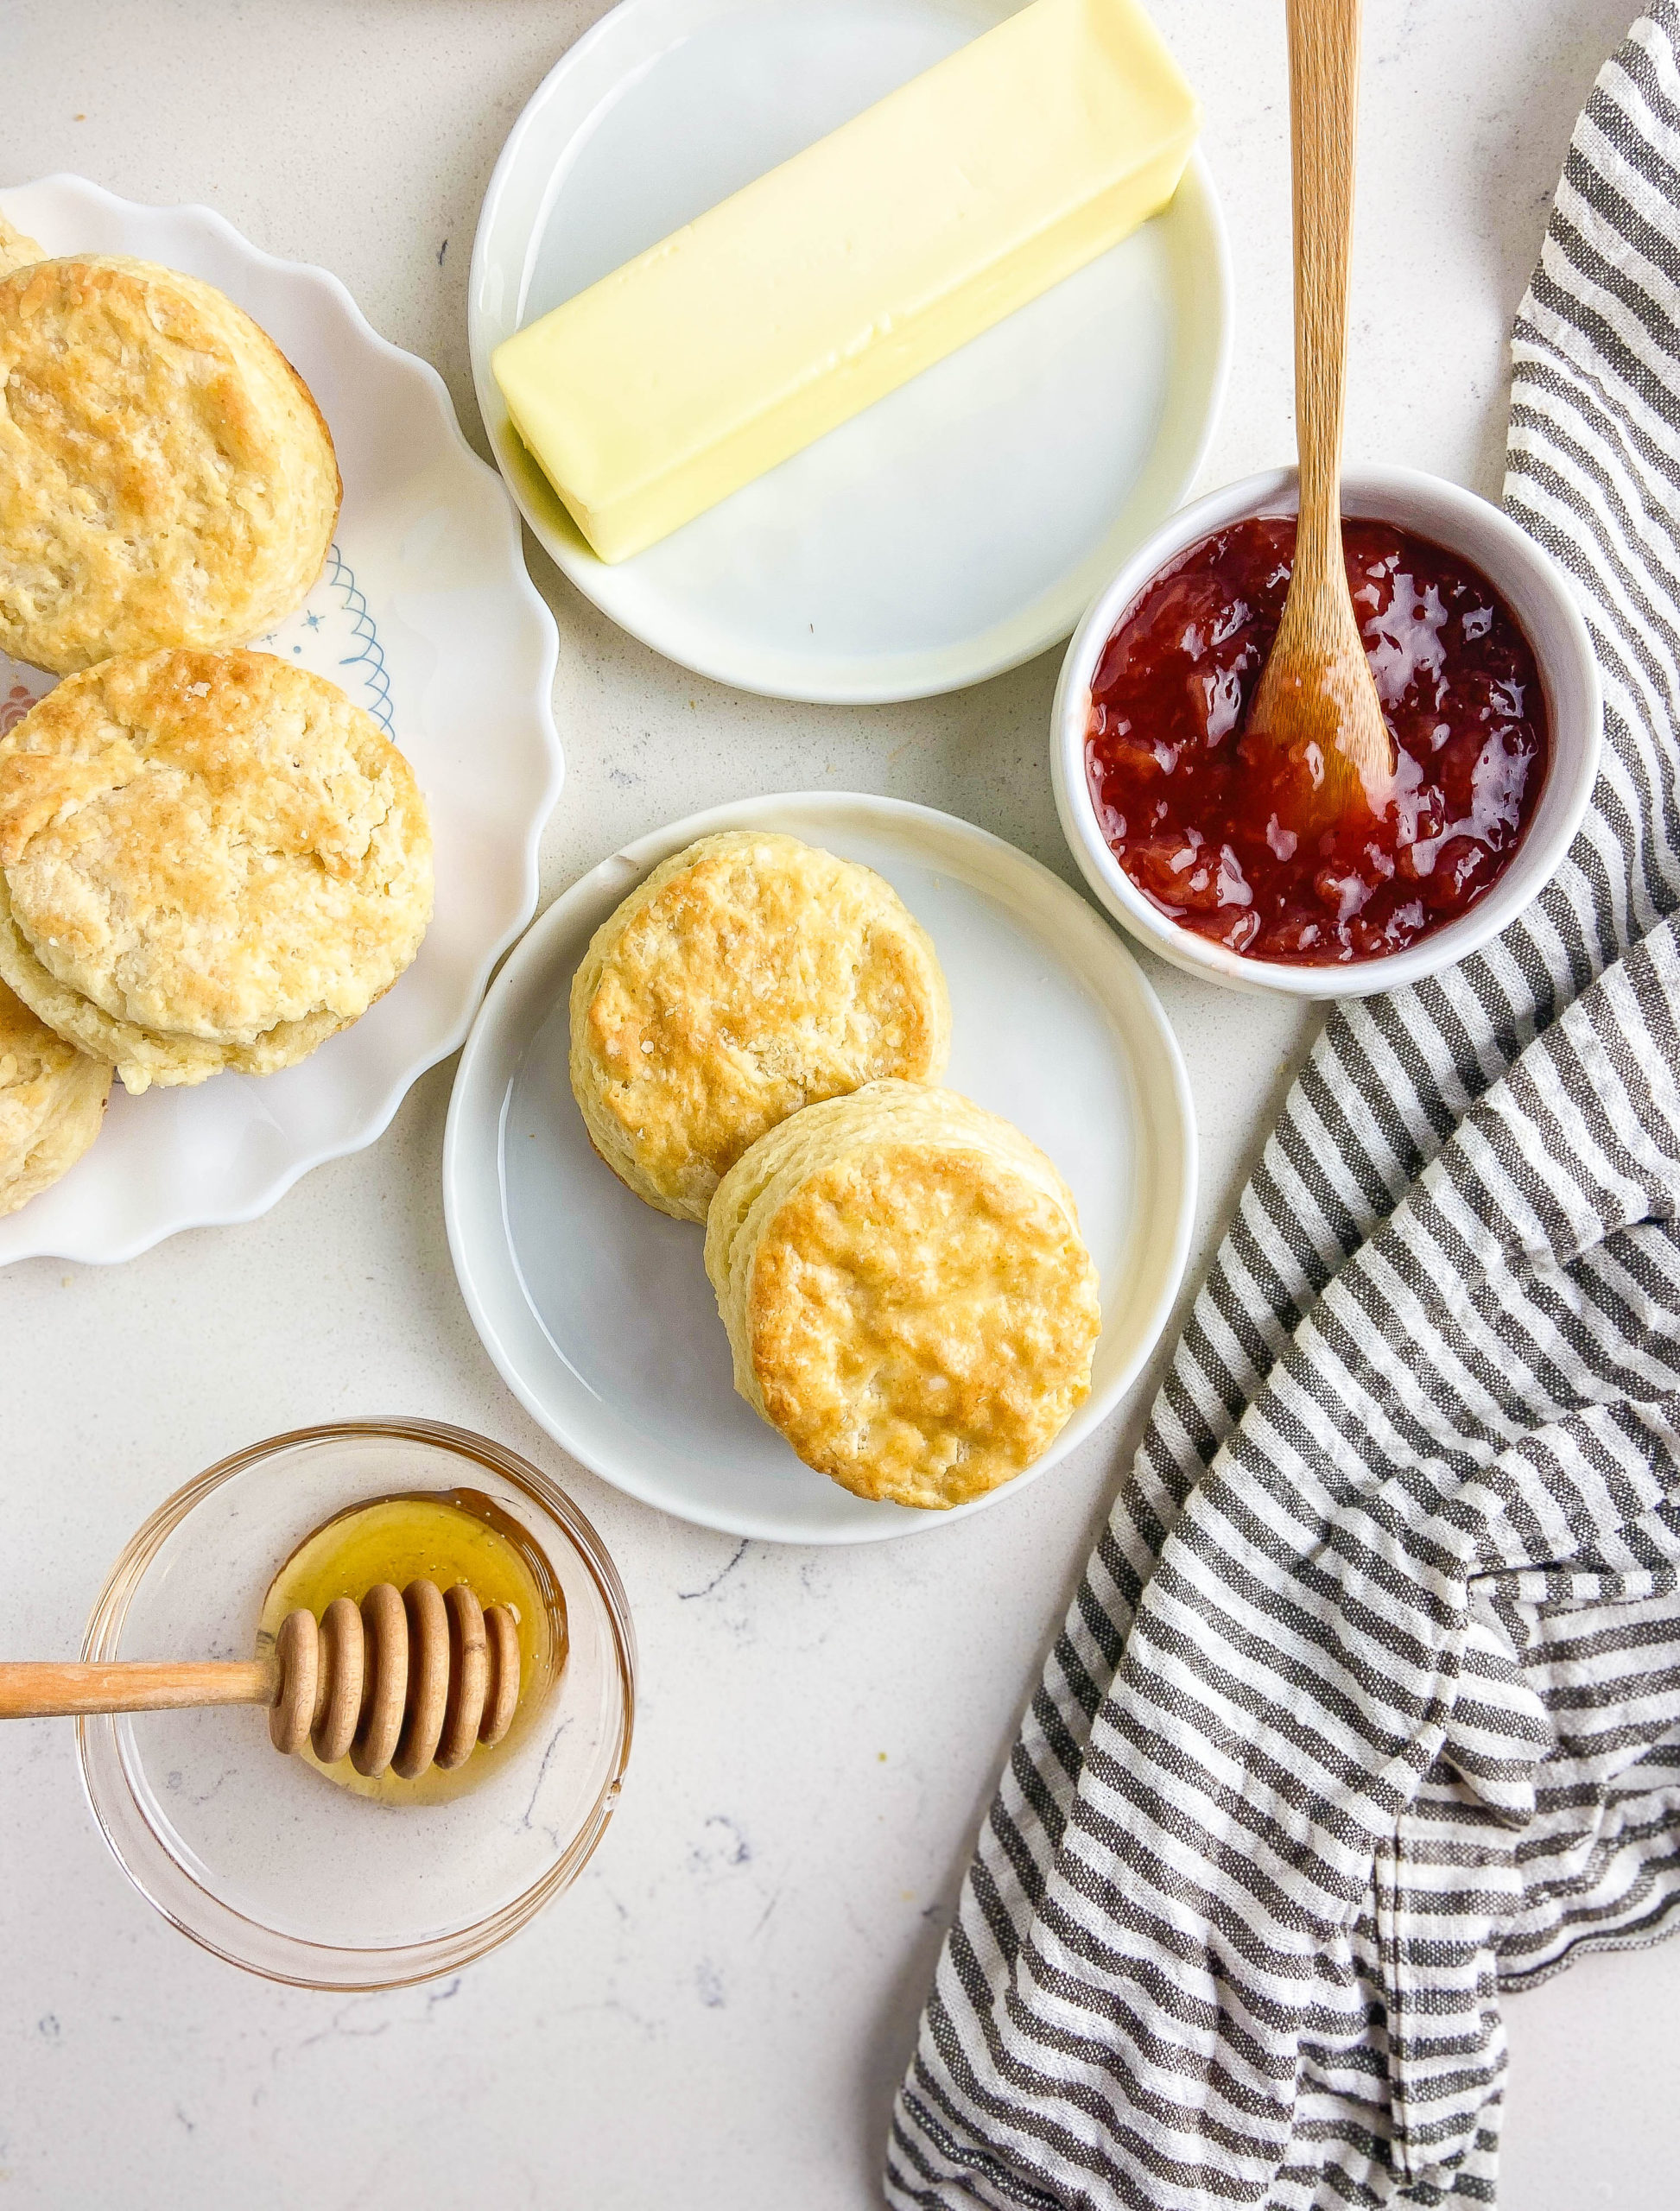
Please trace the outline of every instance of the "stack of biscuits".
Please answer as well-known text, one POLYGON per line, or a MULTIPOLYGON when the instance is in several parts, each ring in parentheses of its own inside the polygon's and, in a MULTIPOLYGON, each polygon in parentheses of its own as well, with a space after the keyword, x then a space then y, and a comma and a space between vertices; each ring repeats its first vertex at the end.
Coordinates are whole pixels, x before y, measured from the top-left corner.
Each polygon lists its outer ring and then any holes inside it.
POLYGON ((338 519, 342 489, 330 431, 303 381, 258 325, 208 283, 153 264, 112 257, 51 258, 0 219, 0 651, 64 678, 0 742, 0 1213, 13 1210, 65 1171, 95 1137, 113 1071, 130 1092, 288 1067, 364 1013, 412 961, 431 915, 433 859, 426 808, 407 762, 371 719, 328 681, 241 644, 295 611, 320 574, 338 519))
POLYGON ((706 1222, 705 1260, 732 1352, 737 1391, 806 1463, 860 1497, 937 1510, 968 1501, 1008 1481, 1041 1456, 1085 1396, 1100 1321, 1096 1275, 1068 1187, 1043 1153, 1012 1125, 940 1085, 950 1044, 949 998, 932 942, 890 886, 872 871, 779 833, 740 830, 704 839, 660 865, 597 931, 572 984, 570 1081, 594 1149, 631 1191, 674 1218, 706 1222))

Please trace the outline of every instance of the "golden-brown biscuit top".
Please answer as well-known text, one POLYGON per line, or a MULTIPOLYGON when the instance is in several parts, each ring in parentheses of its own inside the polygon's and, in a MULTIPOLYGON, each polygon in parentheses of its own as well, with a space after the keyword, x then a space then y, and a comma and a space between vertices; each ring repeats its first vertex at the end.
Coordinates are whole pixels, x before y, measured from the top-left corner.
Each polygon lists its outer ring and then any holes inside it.
POLYGON ((1018 1130, 952 1093, 885 1082, 794 1117, 755 1147, 719 1191, 708 1227, 707 1260, 736 1353, 738 1385, 807 1463, 862 1497, 934 1509, 965 1502, 1005 1482, 1039 1458, 1086 1394, 1100 1320, 1095 1269, 1079 1233, 1073 1201, 1050 1163, 1018 1130))
POLYGON ((638 1194, 677 1217, 701 1220, 719 1179, 762 1133, 805 1106, 887 1076, 922 1081, 941 1072, 949 1047, 949 1003, 933 944, 888 884, 874 872, 782 833, 741 830, 707 838, 664 862, 598 932, 573 985, 572 1082, 597 1150, 638 1194))
POLYGON ((111 1017, 155 1033, 244 1047, 282 1023, 322 1016, 354 1020, 409 962, 430 916, 432 860, 424 806, 407 763, 369 717, 332 683, 269 655, 176 650, 105 662, 58 686, 0 742, 0 860, 12 923, 41 970, 111 1017))
POLYGON ((330 436, 307 389, 262 329, 215 288, 185 275, 134 260, 92 257, 31 261, 0 276, 0 650, 62 674, 112 655, 184 643, 210 646, 261 636, 299 605, 321 570, 338 511, 341 488, 330 436))

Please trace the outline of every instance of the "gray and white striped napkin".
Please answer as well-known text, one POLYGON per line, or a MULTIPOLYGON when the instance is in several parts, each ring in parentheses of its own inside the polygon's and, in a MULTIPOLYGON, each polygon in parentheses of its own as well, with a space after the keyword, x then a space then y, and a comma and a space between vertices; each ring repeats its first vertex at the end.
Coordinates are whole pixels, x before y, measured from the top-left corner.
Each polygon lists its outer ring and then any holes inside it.
POLYGON ((1505 2050, 1500 1999, 1589 1948, 1646 1943, 1673 1927, 1680 1896, 1680 12, 1658 0, 1604 71, 1575 131, 1542 257, 1515 327, 1506 505, 1574 580, 1606 679, 1607 748, 1593 809, 1563 872, 1524 919, 1483 953, 1418 989, 1339 1010, 1291 1097, 1194 1312, 1134 1467, 1049 1662, 979 1841, 892 2122, 886 2190, 894 2207, 1278 2210, 1493 2198, 1505 2050))

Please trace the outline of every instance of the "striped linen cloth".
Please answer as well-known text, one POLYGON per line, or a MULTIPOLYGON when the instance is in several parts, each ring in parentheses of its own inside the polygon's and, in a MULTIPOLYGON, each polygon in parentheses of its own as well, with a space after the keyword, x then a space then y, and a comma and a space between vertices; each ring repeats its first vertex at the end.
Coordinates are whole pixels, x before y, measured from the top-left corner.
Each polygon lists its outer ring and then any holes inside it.
POLYGON ((892 2120, 885 2188, 893 2206, 1273 2211, 1494 2197, 1504 2053, 1500 1998, 1558 1969, 1575 1951, 1652 1942, 1675 1923, 1680 1887, 1680 14, 1659 0, 1602 73, 1575 135, 1541 260, 1515 328, 1506 504, 1575 583, 1607 685, 1607 747, 1593 810, 1562 874, 1523 919, 1483 953, 1417 989, 1338 1010, 1292 1096, 1190 1319, 1136 1464, 1056 1641, 982 1834, 892 2120))

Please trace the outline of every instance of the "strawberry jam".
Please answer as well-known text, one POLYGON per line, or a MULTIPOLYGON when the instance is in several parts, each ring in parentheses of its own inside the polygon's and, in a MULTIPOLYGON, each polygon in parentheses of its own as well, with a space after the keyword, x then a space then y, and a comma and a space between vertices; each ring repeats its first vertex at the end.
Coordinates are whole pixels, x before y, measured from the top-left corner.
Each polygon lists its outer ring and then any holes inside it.
POLYGON ((1322 833, 1302 835, 1282 824, 1271 795, 1269 748, 1246 751, 1244 734, 1253 694, 1279 623, 1295 553, 1292 516, 1244 519, 1193 546, 1131 605, 1107 643, 1093 681, 1087 744, 1088 785, 1103 833, 1134 885, 1179 924, 1255 959, 1312 964, 1351 963, 1398 951, 1471 908, 1499 878, 1528 826, 1544 777, 1549 750, 1546 708, 1534 655, 1517 622, 1485 577, 1460 556, 1383 522, 1346 522, 1343 547, 1354 604, 1396 756, 1394 793, 1376 819, 1365 810, 1322 833))

